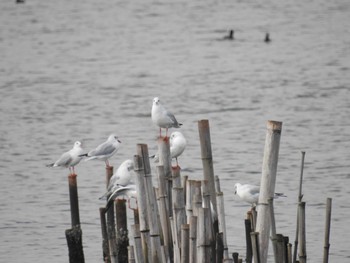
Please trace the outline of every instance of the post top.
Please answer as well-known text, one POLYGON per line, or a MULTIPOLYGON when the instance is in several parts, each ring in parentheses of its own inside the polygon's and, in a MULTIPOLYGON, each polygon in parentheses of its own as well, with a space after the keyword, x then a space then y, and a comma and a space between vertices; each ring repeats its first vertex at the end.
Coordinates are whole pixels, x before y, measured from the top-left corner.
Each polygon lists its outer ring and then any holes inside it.
POLYGON ((281 131, 282 129, 282 122, 270 120, 268 120, 267 123, 267 129, 276 130, 277 130, 281 131))

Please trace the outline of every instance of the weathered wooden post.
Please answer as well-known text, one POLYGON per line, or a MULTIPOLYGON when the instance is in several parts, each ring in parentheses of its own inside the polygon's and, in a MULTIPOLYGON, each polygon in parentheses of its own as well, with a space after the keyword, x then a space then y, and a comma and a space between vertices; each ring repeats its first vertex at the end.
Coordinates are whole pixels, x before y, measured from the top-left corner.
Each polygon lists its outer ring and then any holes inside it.
POLYGON ((268 250, 270 230, 270 220, 268 203, 268 199, 274 196, 277 168, 279 149, 280 140, 282 128, 282 122, 272 121, 267 121, 267 130, 265 144, 263 163, 261 180, 260 189, 259 199, 257 207, 257 213, 256 232, 259 232, 259 247, 260 259, 261 263, 266 263, 267 261, 268 250))
POLYGON ((208 263, 212 262, 213 257, 212 250, 212 228, 210 216, 210 208, 199 208, 198 211, 197 235, 197 262, 200 263, 208 263))
POLYGON ((257 232, 251 232, 251 236, 252 246, 253 255, 254 263, 261 263, 260 259, 259 244, 259 233, 257 232))
POLYGON ((101 207, 99 210, 100 214, 101 227, 102 237, 102 242, 103 258, 103 262, 109 263, 110 261, 109 254, 108 237, 107 230, 107 226, 105 214, 106 212, 105 207, 101 207))
POLYGON ((326 212, 325 231, 324 244, 323 263, 328 263, 329 253, 330 243, 329 245, 330 234, 331 218, 332 202, 332 198, 327 198, 326 212))
POLYGON ((273 251, 274 255, 275 263, 277 263, 281 262, 278 257, 277 252, 277 243, 276 226, 275 219, 273 202, 273 198, 269 198, 268 200, 269 206, 270 215, 271 227, 271 238, 273 247, 273 251))
POLYGON ((255 232, 253 231, 252 230, 252 226, 251 219, 245 219, 245 226, 246 244, 246 263, 252 263, 252 247, 251 232, 255 232))
MULTIPOLYGON (((297 211, 296 226, 296 230, 294 246, 293 263, 296 263, 297 257, 298 244, 299 232, 299 207, 297 207, 297 211)), ((303 151, 301 152, 302 156, 301 163, 301 167, 299 183, 299 189, 298 200, 298 204, 302 201, 303 193, 302 195, 302 190, 303 172, 304 168, 305 152, 303 151)))
POLYGON ((134 252, 134 248, 133 246, 129 246, 128 249, 128 263, 136 263, 135 255, 134 252))
POLYGON ((76 174, 69 174, 68 178, 69 188, 70 201, 71 219, 71 224, 72 228, 65 231, 66 238, 68 246, 69 252, 69 263, 85 263, 82 242, 82 232, 80 227, 79 204, 78 199, 77 176, 76 174))
POLYGON ((138 263, 142 263, 149 262, 146 260, 148 259, 144 257, 143 252, 141 236, 140 229, 140 225, 138 224, 133 224, 135 225, 131 225, 132 233, 133 231, 134 243, 134 253, 136 258, 136 262, 138 263))
POLYGON ((122 199, 117 199, 115 202, 116 227, 116 236, 117 250, 117 254, 118 262, 127 262, 128 260, 128 250, 129 242, 127 224, 126 200, 122 199))
POLYGON ((217 213, 217 206, 215 192, 215 187, 214 172, 212 152, 211 145, 209 122, 208 120, 199 120, 198 123, 199 135, 201 150, 201 156, 203 168, 204 180, 207 180, 209 184, 210 190, 210 199, 212 203, 215 213, 217 213))
POLYGON ((306 236, 305 217, 305 202, 301 202, 300 204, 299 202, 299 262, 301 263, 305 263, 307 262, 306 247, 306 236))
POLYGON ((181 263, 189 263, 189 225, 187 224, 183 224, 181 227, 181 263))

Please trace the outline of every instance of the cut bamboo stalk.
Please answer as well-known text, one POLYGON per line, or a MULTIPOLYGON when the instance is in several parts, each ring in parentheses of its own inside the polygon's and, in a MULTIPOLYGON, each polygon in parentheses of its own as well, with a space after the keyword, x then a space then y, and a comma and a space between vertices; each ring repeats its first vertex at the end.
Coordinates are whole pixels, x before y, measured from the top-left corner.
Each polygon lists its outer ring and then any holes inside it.
POLYGON ((188 225, 190 223, 190 219, 193 214, 193 210, 192 206, 193 204, 192 202, 195 190, 195 180, 187 180, 186 187, 186 194, 185 198, 186 202, 185 204, 186 208, 186 213, 187 221, 188 225))
POLYGON ((305 218, 305 202, 301 202, 299 205, 299 262, 301 263, 305 263, 307 262, 306 245, 306 237, 305 218))
POLYGON ((329 241, 330 237, 331 217, 332 203, 332 198, 327 198, 326 211, 325 229, 324 244, 323 263, 328 263, 329 255, 329 251, 330 245, 329 241))
POLYGON ((252 244, 251 236, 252 228, 251 220, 249 219, 245 219, 245 225, 246 243, 246 263, 252 263, 252 244))
POLYGON ((212 240, 213 240, 212 233, 210 215, 210 208, 199 208, 198 210, 197 239, 197 262, 200 263, 209 263, 213 261, 212 240))
MULTIPOLYGON (((297 207, 297 211, 296 226, 296 231, 294 245, 293 263, 296 263, 297 257, 298 246, 299 228, 299 207, 297 207)), ((304 168, 305 152, 303 151, 300 153, 302 154, 301 163, 300 173, 299 184, 298 205, 302 200, 303 194, 302 195, 302 190, 303 172, 304 168)))
POLYGON ((172 191, 173 199, 173 210, 174 230, 174 234, 173 238, 178 249, 182 248, 181 247, 181 226, 186 223, 186 216, 184 200, 183 188, 180 187, 176 188, 173 187, 172 191))
POLYGON ((189 225, 187 224, 183 224, 181 227, 181 263, 189 263, 189 225))
POLYGON ((195 188, 192 202, 192 206, 193 214, 194 216, 198 216, 198 209, 202 207, 202 198, 201 185, 201 181, 196 181, 195 186, 195 188))
POLYGON ((166 187, 168 195, 167 206, 169 210, 169 215, 171 218, 172 214, 172 198, 171 194, 172 184, 172 174, 171 167, 172 169, 171 163, 170 146, 169 139, 166 137, 159 137, 158 141, 159 165, 163 165, 164 169, 164 174, 166 181, 166 187))
POLYGON ((128 263, 136 263, 136 261, 134 253, 134 247, 132 246, 128 246, 128 263))
POLYGON ((192 263, 196 263, 197 261, 197 217, 195 216, 191 216, 189 225, 190 229, 189 238, 190 238, 189 249, 189 262, 192 263))
POLYGON ((179 166, 174 166, 176 167, 172 167, 171 172, 172 170, 172 187, 174 188, 178 188, 182 187, 181 176, 180 170, 181 170, 179 166))
POLYGON ((224 261, 224 248, 223 237, 223 233, 221 232, 216 234, 216 248, 215 246, 216 253, 216 257, 215 262, 220 262, 220 263, 224 261))
POLYGON ((265 144, 262 172, 259 199, 257 207, 257 213, 256 232, 259 232, 259 239, 260 257, 261 263, 267 263, 268 247, 269 243, 270 227, 270 220, 268 203, 268 199, 274 196, 275 191, 275 187, 277 168, 279 148, 281 134, 282 128, 282 122, 268 121, 267 124, 267 130, 265 144))
POLYGON ((260 261, 259 244, 259 233, 257 232, 251 232, 252 247, 254 263, 259 263, 262 261, 260 261))
POLYGON ((209 183, 210 200, 211 200, 215 213, 217 213, 217 207, 215 193, 215 188, 214 171, 212 154, 211 143, 210 133, 209 122, 208 120, 199 120, 198 123, 199 135, 201 150, 201 157, 202 161, 203 169, 204 180, 207 180, 209 183))
POLYGON ((287 259, 288 259, 287 263, 292 263, 292 255, 293 253, 292 248, 292 244, 290 243, 288 243, 287 248, 288 250, 287 255, 287 259))
POLYGON ((141 238, 140 227, 138 224, 133 224, 135 225, 131 225, 131 229, 133 233, 134 241, 134 252, 136 260, 137 263, 142 263, 146 262, 144 257, 143 254, 142 242, 141 238))
POLYGON ((277 251, 277 243, 276 228, 275 217, 274 213, 273 198, 269 198, 268 200, 269 206, 270 215, 271 229, 271 239, 273 247, 273 251, 274 255, 275 263, 277 263, 281 262, 278 256, 277 251))

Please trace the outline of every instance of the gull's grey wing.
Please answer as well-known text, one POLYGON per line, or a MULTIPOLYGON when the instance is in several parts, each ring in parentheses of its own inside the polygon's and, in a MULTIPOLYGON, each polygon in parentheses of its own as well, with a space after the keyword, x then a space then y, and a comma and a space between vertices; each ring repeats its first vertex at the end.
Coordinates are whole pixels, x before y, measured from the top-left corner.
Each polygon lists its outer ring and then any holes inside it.
POLYGON ((65 153, 56 161, 54 165, 57 166, 62 166, 66 167, 71 163, 72 159, 71 154, 68 152, 65 153))
POLYGON ((90 151, 88 154, 88 156, 95 156, 108 155, 114 152, 116 148, 111 144, 109 143, 103 143, 94 150, 90 151))

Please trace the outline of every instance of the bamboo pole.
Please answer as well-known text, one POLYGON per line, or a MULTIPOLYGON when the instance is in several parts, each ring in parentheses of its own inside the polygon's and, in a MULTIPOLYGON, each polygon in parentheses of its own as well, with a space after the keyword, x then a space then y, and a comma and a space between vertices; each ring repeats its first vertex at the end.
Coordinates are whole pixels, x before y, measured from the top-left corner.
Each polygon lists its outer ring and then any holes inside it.
POLYGON ((292 249, 292 245, 293 244, 289 243, 287 245, 287 263, 292 263, 292 252, 293 254, 292 249))
POLYGON ((220 233, 218 232, 215 239, 216 241, 216 245, 215 249, 216 251, 216 255, 215 262, 220 262, 220 263, 224 261, 224 247, 223 238, 223 234, 221 231, 220 233))
POLYGON ((186 211, 187 223, 189 224, 191 216, 193 215, 193 210, 192 206, 193 204, 192 202, 195 190, 195 180, 187 180, 186 187, 186 194, 185 198, 186 202, 185 201, 186 211))
POLYGON ((277 250, 277 243, 276 228, 275 217, 274 213, 273 198, 269 198, 268 201, 269 205, 271 228, 271 239, 273 247, 273 251, 274 255, 275 263, 277 263, 281 262, 278 257, 277 250))
POLYGON ((301 202, 299 205, 299 262, 301 263, 305 263, 307 262, 306 245, 306 237, 305 218, 305 202, 301 202))
POLYGON ((126 200, 121 199, 117 199, 115 202, 116 227, 116 236, 117 250, 117 254, 118 262, 127 262, 128 260, 128 251, 129 241, 128 234, 127 221, 126 200))
POLYGON ((183 188, 179 187, 175 188, 173 187, 172 191, 173 199, 173 212, 174 228, 174 232, 173 239, 176 247, 180 250, 181 246, 181 226, 187 222, 186 217, 184 199, 183 188))
POLYGON ((201 156, 203 168, 204 180, 207 180, 209 183, 210 191, 210 199, 212 203, 215 213, 217 213, 217 206, 215 194, 215 190, 214 171, 212 154, 211 143, 210 133, 209 122, 208 120, 199 120, 198 123, 199 135, 201 150, 201 156))
POLYGON ((164 166, 164 174, 166 181, 166 187, 168 195, 167 206, 169 210, 169 216, 172 217, 172 195, 171 197, 172 181, 171 163, 170 146, 169 139, 166 137, 159 137, 158 142, 159 164, 164 166))
POLYGON ((210 216, 210 208, 199 208, 198 211, 198 215, 197 236, 197 262, 200 263, 208 263, 212 262, 213 259, 212 248, 211 244, 213 239, 212 236, 212 232, 210 216))
POLYGON ((69 263, 85 263, 83 248, 82 243, 82 232, 80 227, 79 204, 78 198, 77 175, 75 174, 69 174, 68 178, 69 190, 70 201, 71 219, 71 224, 72 228, 65 231, 65 234, 67 242, 69 253, 69 263))
POLYGON ((215 175, 216 198, 217 200, 217 207, 219 226, 219 232, 222 233, 223 249, 223 257, 224 261, 228 259, 229 259, 229 255, 227 242, 226 227, 225 213, 224 200, 223 193, 221 190, 219 177, 215 175))
POLYGON ((277 168, 279 148, 281 134, 282 128, 282 122, 272 121, 267 121, 267 130, 265 144, 263 163, 261 181, 258 205, 257 206, 257 213, 256 232, 259 232, 259 250, 261 263, 266 263, 267 261, 268 250, 270 229, 270 223, 268 201, 269 198, 274 196, 277 168))
MULTIPOLYGON (((110 255, 109 256, 111 263, 117 263, 117 252, 116 235, 115 226, 114 209, 114 205, 108 209, 106 217, 107 217, 107 235, 110 255)), ((113 175, 113 166, 107 166, 106 169, 106 184, 107 188, 110 180, 110 179, 113 175)))
POLYGON ((189 226, 188 224, 183 224, 181 227, 181 263, 189 263, 189 226))
POLYGON ((136 263, 136 261, 134 251, 134 246, 128 246, 128 263, 136 263))
POLYGON ((252 247, 254 263, 259 263, 262 261, 260 261, 259 244, 259 233, 257 232, 251 232, 252 247))
POLYGON ((162 251, 160 239, 160 223, 158 219, 158 208, 154 190, 153 188, 152 181, 151 167, 150 166, 149 159, 148 148, 146 144, 137 144, 137 154, 141 157, 143 165, 144 181, 145 188, 146 192, 146 199, 148 207, 147 207, 149 227, 151 240, 151 254, 152 262, 156 263, 162 261, 162 251))
MULTIPOLYGON (((297 211, 296 226, 296 231, 294 245, 293 263, 296 263, 297 257, 298 246, 299 228, 299 207, 297 207, 297 211)), ((305 151, 301 151, 302 156, 301 161, 300 175, 299 184, 298 205, 302 200, 303 195, 302 192, 302 187, 303 175, 304 165, 305 155, 305 151)))
POLYGON ((189 224, 190 231, 189 236, 190 240, 189 247, 189 263, 197 263, 197 217, 195 216, 191 216, 189 224))
POLYGON ((149 243, 150 245, 149 227, 147 207, 147 197, 146 190, 143 173, 144 173, 143 161, 140 155, 134 155, 134 170, 136 175, 135 179, 136 185, 139 215, 141 238, 141 239, 144 262, 152 262, 148 260, 151 255, 150 248, 149 243))
POLYGON ((156 167, 156 171, 158 176, 158 186, 159 202, 159 206, 160 222, 161 224, 164 241, 164 245, 165 247, 168 251, 167 255, 169 255, 170 259, 171 262, 173 258, 173 251, 172 234, 170 224, 170 220, 167 205, 167 197, 166 190, 167 192, 164 171, 164 166, 160 165, 156 167))
POLYGON ((324 244, 323 263, 328 263, 329 253, 330 243, 329 245, 330 234, 331 218, 332 202, 332 198, 327 198, 326 212, 325 229, 324 244))
POLYGON ((138 224, 133 224, 135 225, 131 225, 132 233, 133 231, 134 243, 134 252, 136 260, 137 263, 143 263, 147 261, 143 255, 142 240, 141 241, 140 225, 138 224))
POLYGON ((182 187, 181 176, 180 170, 181 170, 179 166, 174 166, 176 167, 172 167, 171 172, 172 170, 172 187, 174 188, 178 187, 182 187))
POLYGON ((275 254, 276 263, 283 262, 285 262, 284 247, 284 239, 283 235, 279 234, 277 234, 276 237, 276 242, 275 240, 276 246, 276 256, 275 254))

